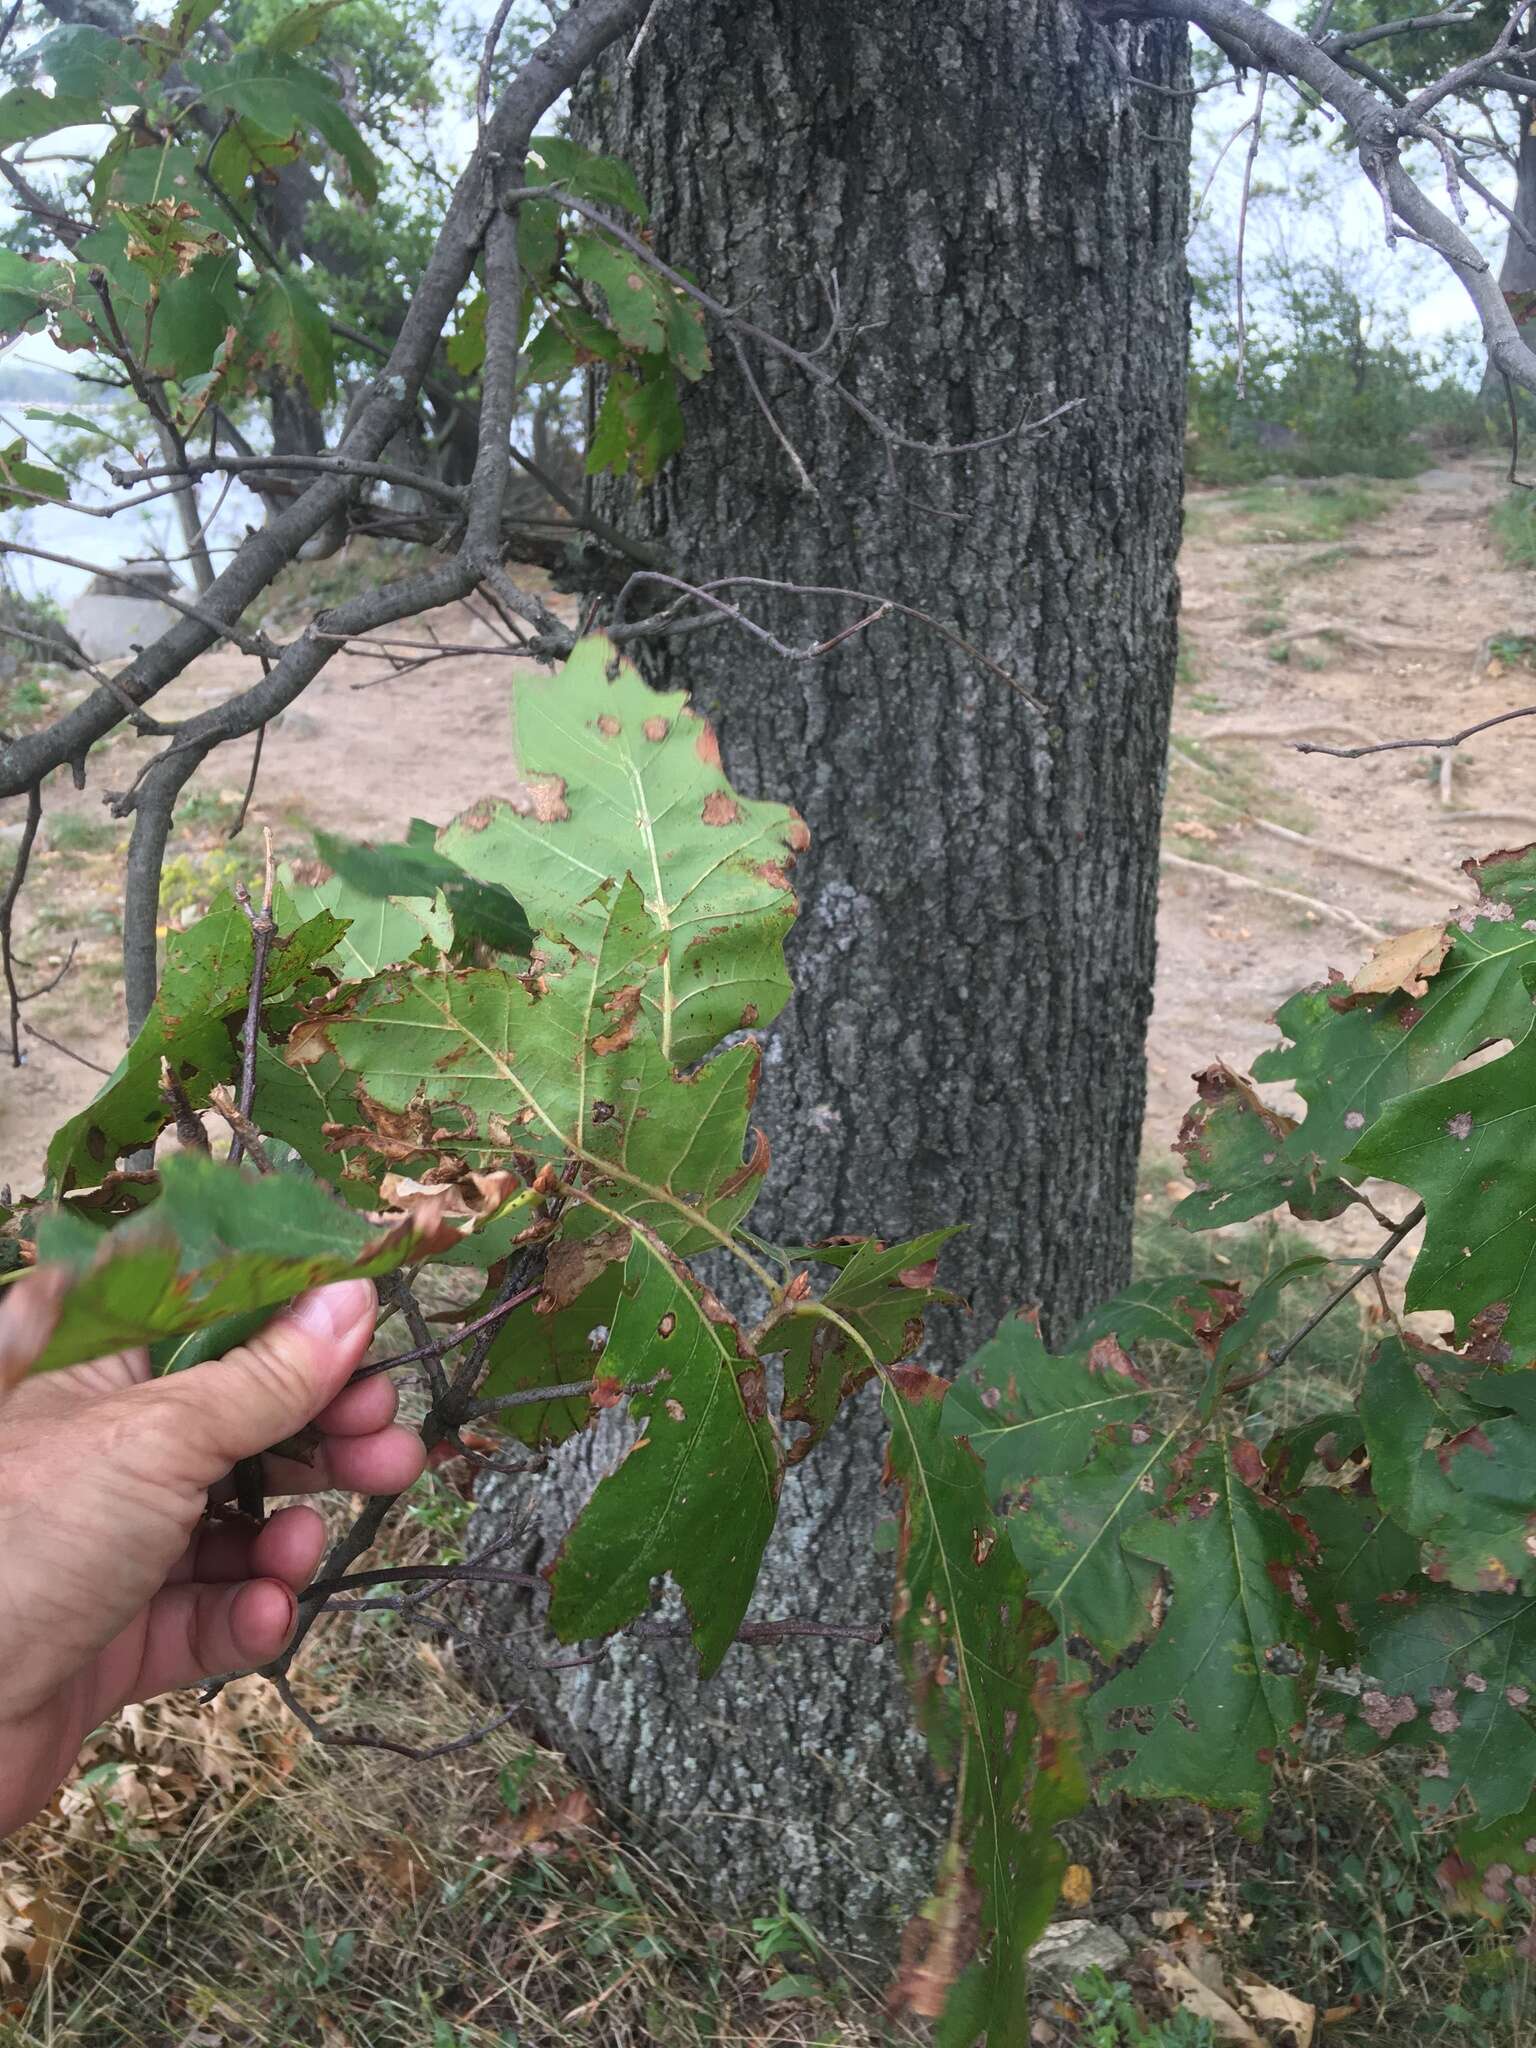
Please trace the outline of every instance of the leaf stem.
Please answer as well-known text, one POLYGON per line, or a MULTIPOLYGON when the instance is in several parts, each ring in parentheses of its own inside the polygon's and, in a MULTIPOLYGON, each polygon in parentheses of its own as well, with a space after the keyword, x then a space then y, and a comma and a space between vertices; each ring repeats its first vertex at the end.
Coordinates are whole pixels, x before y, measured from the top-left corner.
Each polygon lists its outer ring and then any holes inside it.
POLYGON ((1232 1393, 1256 1385, 1283 1365, 1300 1344, 1371 1274, 1378 1273, 1386 1261, 1425 1216, 1425 1206, 1421 1201, 1392 1231, 1374 1256, 1358 1263, 1354 1271, 1285 1344, 1267 1351, 1264 1364, 1253 1373, 1229 1382, 1225 1391, 1232 1393))

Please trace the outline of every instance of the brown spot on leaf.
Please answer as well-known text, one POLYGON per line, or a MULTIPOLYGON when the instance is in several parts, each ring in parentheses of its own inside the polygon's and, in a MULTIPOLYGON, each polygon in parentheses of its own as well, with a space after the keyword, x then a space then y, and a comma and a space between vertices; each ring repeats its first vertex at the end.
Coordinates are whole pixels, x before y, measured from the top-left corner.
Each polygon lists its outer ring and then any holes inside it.
POLYGON ((737 1382, 745 1412, 751 1422, 761 1421, 767 1414, 766 1380, 763 1368, 757 1364, 752 1364, 737 1373, 737 1382))
POLYGON ((951 1988, 969 1964, 977 1948, 981 1924, 981 1898, 966 1864, 950 1860, 942 1877, 938 1894, 909 1920, 903 1933, 899 1966, 887 1996, 887 2014, 894 2020, 909 2014, 923 2021, 943 2018, 951 1988))
POLYGON ((1465 1449, 1474 1449, 1490 1458, 1494 1453, 1494 1446, 1486 1434, 1480 1427, 1473 1425, 1446 1440, 1436 1450, 1436 1459, 1443 1474, 1452 1478, 1451 1465, 1456 1455, 1465 1449))
POLYGON ((550 1315, 568 1306, 610 1265, 625 1257, 630 1249, 631 1234, 627 1228, 619 1226, 579 1240, 562 1239, 551 1245, 547 1254, 542 1289, 535 1306, 535 1314, 550 1315))
POLYGON ((739 805, 728 792, 716 791, 710 793, 704 801, 700 815, 702 824, 712 827, 723 827, 741 823, 743 815, 739 805))
POLYGON ((1122 1347, 1114 1334, 1110 1333, 1094 1342, 1087 1355, 1086 1366, 1090 1374, 1110 1376, 1127 1380, 1139 1387, 1149 1385, 1146 1377, 1122 1347))
POLYGON ((1417 1707, 1411 1695, 1390 1696, 1378 1689, 1362 1691, 1360 1698, 1361 1717, 1372 1731, 1384 1738, 1389 1737, 1395 1729, 1411 1722, 1417 1717, 1417 1707))
POLYGON ((666 739, 670 730, 670 720, 661 716, 654 716, 644 721, 642 728, 644 738, 654 743, 658 743, 666 739))
POLYGON ((299 1068, 314 1064, 328 1055, 332 1049, 328 1033, 330 1019, 327 1015, 300 1019, 293 1029, 283 1050, 284 1062, 292 1067, 299 1068))
POLYGON ((718 1192, 722 1198, 734 1195, 755 1179, 760 1179, 768 1172, 771 1159, 770 1145, 765 1131, 760 1127, 754 1127, 752 1132, 753 1148, 750 1157, 720 1185, 718 1192))
POLYGON ((757 1004, 748 1002, 743 1008, 738 1027, 744 1030, 749 1029, 757 1024, 760 1012, 757 1004))
POLYGON ((897 1276, 900 1286, 911 1289, 926 1289, 932 1285, 937 1273, 938 1261, 936 1256, 918 1264, 901 1269, 897 1276))
POLYGON ((1210 1298, 1209 1303, 1193 1320, 1193 1333, 1202 1350, 1209 1359, 1214 1357, 1223 1334, 1240 1319, 1244 1311, 1244 1303, 1240 1287, 1206 1283, 1206 1290, 1210 1298))
POLYGON ((682 1423, 686 1418, 686 1412, 682 1404, 674 1397, 667 1397, 664 1402, 665 1412, 674 1423, 682 1423))
POLYGON ((515 814, 542 824, 560 823, 569 819, 570 811, 565 799, 567 785, 562 777, 551 775, 514 782, 508 792, 506 801, 515 814))
POLYGON ((772 861, 767 861, 757 865, 754 872, 773 887, 786 891, 790 889, 790 884, 783 866, 772 861))
POLYGON ((593 1103, 591 1111, 591 1119, 594 1124, 601 1124, 611 1120, 618 1114, 614 1105, 605 1101, 598 1100, 593 1103))
POLYGON ((1252 1489, 1259 1490, 1263 1487, 1267 1475, 1262 1454, 1256 1445, 1244 1438, 1238 1437, 1233 1440, 1231 1447, 1231 1460, 1233 1468, 1243 1483, 1252 1489))
POLYGON ((596 722, 598 732, 606 738, 618 736, 622 731, 622 725, 619 719, 611 714, 605 713, 599 716, 596 722))
POLYGON ((1508 1364, 1513 1356, 1511 1348, 1503 1339, 1501 1333, 1510 1311, 1510 1303, 1504 1302, 1489 1305, 1474 1317, 1469 1327, 1469 1339, 1465 1354, 1468 1359, 1481 1363, 1508 1364))
POLYGON ((677 1318, 675 1312, 667 1311, 659 1320, 657 1328, 657 1336, 662 1339, 668 1339, 674 1334, 677 1326, 677 1318))
MULTIPOLYGON (((708 723, 701 720, 701 728, 695 740, 695 750, 699 759, 706 765, 718 769, 723 766, 717 737, 713 729, 708 723)), ((696 718, 699 714, 692 713, 696 718)))
POLYGON ((602 1005, 604 1013, 615 1020, 613 1029, 592 1039, 592 1050, 601 1057, 628 1047, 633 1042, 642 994, 641 984, 623 986, 602 1005))

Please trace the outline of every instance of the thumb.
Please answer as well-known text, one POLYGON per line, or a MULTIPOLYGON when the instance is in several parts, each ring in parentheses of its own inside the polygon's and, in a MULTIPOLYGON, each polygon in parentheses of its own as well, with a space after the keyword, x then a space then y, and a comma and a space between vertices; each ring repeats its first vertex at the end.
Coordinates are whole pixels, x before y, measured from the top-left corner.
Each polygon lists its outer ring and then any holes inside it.
POLYGON ((245 1345, 160 1382, 162 1394, 187 1412, 194 1459, 206 1458, 208 1469, 201 1483, 211 1484, 241 1458, 256 1456, 301 1429, 329 1404, 364 1357, 373 1332, 378 1299, 371 1281, 348 1279, 303 1294, 245 1345))
POLYGON ((60 1266, 41 1267, 7 1287, 0 1296, 0 1397, 11 1390, 26 1375, 45 1348, 54 1329, 69 1282, 68 1270, 60 1266))

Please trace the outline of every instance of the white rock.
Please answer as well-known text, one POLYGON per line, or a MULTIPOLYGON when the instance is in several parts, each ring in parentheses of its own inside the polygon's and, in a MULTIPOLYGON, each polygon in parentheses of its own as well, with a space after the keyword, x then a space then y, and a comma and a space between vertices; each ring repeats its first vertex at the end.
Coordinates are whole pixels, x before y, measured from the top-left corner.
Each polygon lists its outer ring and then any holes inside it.
POLYGON ((1054 1921, 1030 1950, 1030 1965, 1043 1978, 1067 1985, 1079 1974, 1096 1966, 1110 1974, 1130 1959, 1132 1951, 1128 1943, 1111 1926, 1088 1919, 1054 1921))

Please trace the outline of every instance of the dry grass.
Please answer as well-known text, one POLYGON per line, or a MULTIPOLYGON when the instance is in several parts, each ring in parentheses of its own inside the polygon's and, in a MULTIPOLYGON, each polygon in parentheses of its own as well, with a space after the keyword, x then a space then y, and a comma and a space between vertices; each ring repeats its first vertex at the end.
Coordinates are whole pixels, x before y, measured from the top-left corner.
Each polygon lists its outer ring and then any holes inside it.
MULTIPOLYGON (((824 2044, 847 2048, 904 2038, 879 2026, 877 1987, 850 1984, 788 1908, 748 1926, 721 1918, 687 1872, 664 1869, 619 1842, 560 1760, 509 1729, 460 1755, 422 1766, 376 1751, 330 1751, 303 1736, 262 1680, 241 1680, 204 1709, 189 1695, 125 1712, 93 1738, 80 1774, 49 1813, 0 1855, 0 2044, 8 2048, 524 2048, 568 2044, 824 2044)), ((419 1745, 471 1727, 486 1711, 441 1650, 372 1615, 341 1618, 317 1636, 302 1662, 302 1694, 311 1708, 419 1745)), ((451 1490, 440 1486, 390 1544, 397 1561, 453 1538, 451 1490)))

